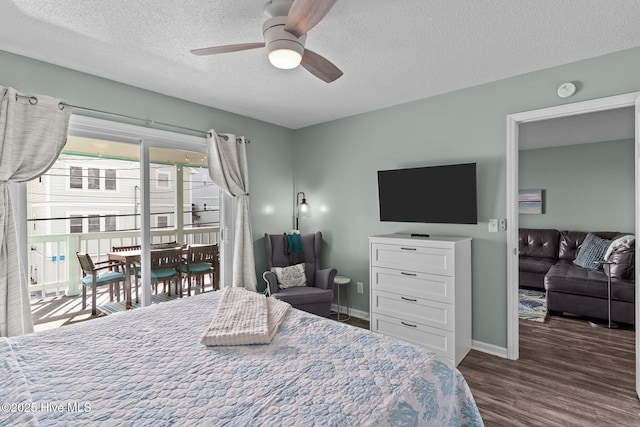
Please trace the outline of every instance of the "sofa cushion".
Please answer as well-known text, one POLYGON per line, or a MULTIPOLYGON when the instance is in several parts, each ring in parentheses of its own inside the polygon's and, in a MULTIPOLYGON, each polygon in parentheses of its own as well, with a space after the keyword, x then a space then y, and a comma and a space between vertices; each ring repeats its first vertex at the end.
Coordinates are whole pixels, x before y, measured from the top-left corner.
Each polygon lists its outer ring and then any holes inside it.
MULTIPOLYGON (((545 289, 549 292, 555 292, 581 295, 607 299, 607 277, 602 270, 585 269, 574 264, 571 261, 561 260, 558 263, 551 267, 545 276, 545 289)), ((631 302, 635 302, 635 286, 633 281, 625 279, 611 278, 611 294, 612 300, 631 302)))
POLYGON ((560 231, 559 252, 559 259, 564 260, 574 260, 577 254, 579 248, 587 234, 587 232, 575 231, 560 231))
POLYGON ((555 261, 558 257, 558 250, 559 234, 558 230, 548 229, 529 229, 521 228, 519 231, 519 253, 521 257, 547 258, 555 261))
MULTIPOLYGON (((558 258, 565 260, 575 260, 578 250, 588 233, 589 232, 577 231, 561 231, 559 239, 559 251, 558 258)), ((611 232, 593 232, 595 235, 608 240, 612 240, 629 233, 611 232)))
POLYGON ((592 233, 588 233, 578 251, 574 264, 584 268, 597 270, 602 269, 602 265, 597 262, 602 261, 607 250, 611 244, 611 240, 604 239, 592 233))
POLYGON ((608 260, 614 264, 610 264, 611 272, 611 277, 613 278, 634 279, 635 253, 635 249, 626 249, 628 250, 618 251, 611 254, 608 260))
POLYGON ((519 270, 522 272, 528 272, 532 273, 545 274, 556 262, 556 260, 545 258, 521 257, 519 259, 519 270))

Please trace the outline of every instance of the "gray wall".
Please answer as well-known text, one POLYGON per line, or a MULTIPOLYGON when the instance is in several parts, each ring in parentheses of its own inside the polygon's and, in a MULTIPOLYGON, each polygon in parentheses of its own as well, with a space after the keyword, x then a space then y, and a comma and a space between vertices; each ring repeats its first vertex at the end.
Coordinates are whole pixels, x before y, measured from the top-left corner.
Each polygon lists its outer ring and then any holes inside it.
POLYGON ((295 136, 295 162, 305 167, 295 168, 295 191, 305 191, 314 215, 300 224, 303 231, 323 230, 326 241, 323 264, 334 266, 342 274, 352 278, 350 291, 353 308, 369 311, 368 236, 387 232, 412 232, 446 235, 472 236, 473 244, 473 339, 505 348, 507 340, 506 234, 487 232, 488 219, 506 217, 506 114, 640 90, 640 49, 634 49, 536 72, 298 130, 295 136), (376 171, 382 169, 456 163, 478 162, 478 225, 380 223, 378 216, 376 171), (570 99, 562 100, 556 94, 557 86, 566 81, 579 81, 580 91, 570 99), (365 294, 356 294, 355 281, 365 282, 365 294))
POLYGON ((519 215, 519 226, 523 228, 551 228, 563 230, 635 232, 634 140, 617 141, 585 144, 553 148, 519 151, 519 188, 524 189, 544 189, 543 215, 519 215))
POLYGON ((256 247, 257 273, 265 267, 262 233, 290 229, 295 191, 305 191, 314 216, 301 222, 302 231, 323 230, 326 242, 322 264, 334 266, 343 274, 353 279, 350 290, 353 308, 368 311, 368 236, 388 232, 416 232, 473 237, 473 339, 506 348, 506 250, 505 233, 487 233, 487 219, 505 217, 506 205, 505 115, 512 113, 639 90, 640 47, 533 73, 294 131, 230 113, 210 108, 0 51, 0 84, 14 87, 26 93, 41 93, 61 98, 73 104, 200 129, 209 129, 246 135, 253 141, 248 148, 250 165, 252 224, 256 247), (380 223, 378 219, 376 172, 381 169, 466 162, 478 162, 478 225, 380 223), (579 81, 580 92, 568 100, 557 98, 556 88, 565 81, 579 81), (366 283, 364 296, 356 294, 355 281, 366 283))
MULTIPOLYGON (((0 85, 13 87, 25 94, 44 94, 60 98, 70 104, 197 129, 206 130, 213 128, 217 131, 244 135, 252 141, 247 147, 249 165, 252 225, 256 252, 257 274, 260 276, 266 265, 262 235, 266 232, 285 230, 291 227, 291 214, 293 207, 293 196, 292 147, 294 134, 292 130, 275 125, 122 84, 109 80, 5 52, 0 50, 0 85)), ((124 120, 115 117, 102 115, 97 117, 120 121, 124 120)), ((76 114, 89 114, 79 109, 76 114)), ((140 125, 142 123, 133 121, 131 123, 140 125)), ((263 280, 259 277, 259 287, 263 280)))

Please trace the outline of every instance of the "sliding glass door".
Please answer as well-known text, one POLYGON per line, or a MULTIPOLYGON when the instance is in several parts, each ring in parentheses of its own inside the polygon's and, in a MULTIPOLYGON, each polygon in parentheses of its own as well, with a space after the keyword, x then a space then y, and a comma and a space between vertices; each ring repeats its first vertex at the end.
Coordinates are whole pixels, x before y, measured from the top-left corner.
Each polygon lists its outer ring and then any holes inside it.
POLYGON ((28 184, 26 213, 32 292, 39 291, 43 297, 48 293, 65 291, 69 295, 79 294, 81 273, 75 255, 76 251, 87 252, 98 261, 106 260, 114 246, 141 245, 141 305, 151 304, 150 250, 152 245, 164 242, 176 242, 183 245, 220 242, 220 190, 209 178, 206 138, 191 136, 79 116, 72 116, 67 144, 58 162, 46 175, 28 184))

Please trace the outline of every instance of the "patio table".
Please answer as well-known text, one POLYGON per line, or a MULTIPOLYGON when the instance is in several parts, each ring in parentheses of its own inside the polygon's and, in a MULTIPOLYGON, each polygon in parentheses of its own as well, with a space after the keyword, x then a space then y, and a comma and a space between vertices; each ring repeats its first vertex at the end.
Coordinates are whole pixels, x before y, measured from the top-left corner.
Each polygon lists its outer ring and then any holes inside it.
MULTIPOLYGON (((124 285, 125 301, 125 308, 130 309, 132 305, 131 282, 131 266, 140 262, 142 251, 138 249, 136 250, 132 250, 116 252, 108 252, 107 255, 109 260, 114 260, 124 262, 125 287, 124 285)), ((214 267, 216 274, 216 279, 218 276, 219 264, 215 263, 214 267)), ((188 254, 188 247, 183 247, 183 255, 188 254)))
POLYGON ((128 250, 130 251, 110 252, 107 254, 109 260, 114 260, 124 262, 124 267, 125 283, 124 287, 125 299, 125 308, 130 309, 132 304, 131 289, 131 266, 141 260, 141 250, 128 250))

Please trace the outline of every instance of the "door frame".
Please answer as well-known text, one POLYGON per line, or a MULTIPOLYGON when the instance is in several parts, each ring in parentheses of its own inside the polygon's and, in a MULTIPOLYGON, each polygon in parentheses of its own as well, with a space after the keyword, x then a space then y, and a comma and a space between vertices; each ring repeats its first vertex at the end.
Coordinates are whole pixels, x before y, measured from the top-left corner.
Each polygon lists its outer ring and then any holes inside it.
MULTIPOLYGON (((508 227, 507 232, 507 359, 515 360, 519 358, 518 287, 519 289, 518 264, 518 206, 519 136, 519 124, 539 121, 621 108, 635 107, 635 233, 637 237, 640 224, 640 199, 639 192, 640 182, 639 161, 640 149, 638 145, 640 141, 639 115, 640 111, 640 92, 633 92, 624 94, 568 104, 511 114, 506 117, 507 144, 506 148, 507 220, 508 227)), ((636 326, 636 390, 640 397, 640 354, 639 350, 640 336, 640 327, 636 326)), ((636 292, 636 310, 635 317, 636 325, 640 325, 640 292, 636 292)), ((635 275, 635 282, 639 283, 640 274, 639 270, 640 260, 636 256, 635 275)), ((640 243, 636 238, 636 253, 640 248, 640 243)))

